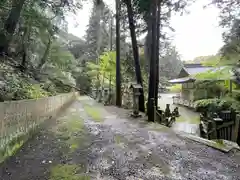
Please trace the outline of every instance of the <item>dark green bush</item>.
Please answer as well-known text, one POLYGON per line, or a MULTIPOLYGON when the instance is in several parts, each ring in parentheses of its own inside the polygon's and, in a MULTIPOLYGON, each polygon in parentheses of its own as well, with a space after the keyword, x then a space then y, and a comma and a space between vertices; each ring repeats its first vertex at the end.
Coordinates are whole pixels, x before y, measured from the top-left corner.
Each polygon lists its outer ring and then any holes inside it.
POLYGON ((55 95, 56 93, 54 95, 54 90, 52 91, 47 91, 47 89, 44 89, 45 84, 37 82, 32 78, 27 75, 17 72, 3 72, 0 81, 0 101, 9 101, 13 100, 30 99, 36 99, 48 96, 55 95))
POLYGON ((195 84, 194 95, 194 99, 197 100, 206 99, 211 99, 220 97, 222 95, 227 93, 227 90, 225 86, 221 83, 214 81, 196 81, 195 84))
POLYGON ((226 97, 225 96, 224 100, 230 103, 231 103, 231 108, 236 109, 234 110, 240 111, 240 102, 237 98, 236 100, 235 97, 228 97, 230 96, 226 97))
POLYGON ((201 112, 207 111, 210 112, 218 112, 222 110, 226 110, 231 108, 232 104, 232 102, 228 100, 224 99, 218 99, 215 98, 211 99, 207 99, 199 100, 195 101, 195 107, 196 111, 201 112))

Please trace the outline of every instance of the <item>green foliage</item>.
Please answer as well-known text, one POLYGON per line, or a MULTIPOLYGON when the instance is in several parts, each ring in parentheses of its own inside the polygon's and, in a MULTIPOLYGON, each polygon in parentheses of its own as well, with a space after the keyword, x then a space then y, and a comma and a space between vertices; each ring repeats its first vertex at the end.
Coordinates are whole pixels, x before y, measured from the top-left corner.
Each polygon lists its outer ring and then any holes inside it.
POLYGON ((82 145, 84 144, 84 138, 83 136, 85 135, 84 122, 81 118, 79 118, 78 114, 74 113, 73 113, 66 118, 60 118, 55 128, 58 130, 54 131, 62 144, 66 145, 67 149, 66 148, 67 152, 73 152, 77 149, 82 145))
POLYGON ((220 65, 221 61, 221 56, 217 54, 217 55, 201 56, 197 57, 190 61, 187 62, 190 63, 194 63, 201 64, 205 66, 212 66, 216 67, 214 66, 220 65))
POLYGON ((226 100, 213 98, 214 99, 204 99, 195 101, 195 105, 196 111, 203 112, 203 111, 218 112, 222 110, 226 110, 230 108, 232 104, 232 102, 226 100))
POLYGON ((203 81, 201 80, 195 82, 195 87, 193 92, 194 94, 194 100, 198 100, 202 99, 213 98, 219 97, 227 93, 228 91, 228 90, 224 85, 223 83, 218 82, 214 80, 203 81))
POLYGON ((238 9, 240 8, 240 3, 239 1, 231 0, 211 0, 212 4, 216 5, 220 10, 220 15, 219 15, 221 19, 220 24, 221 26, 226 27, 231 27, 235 20, 239 18, 239 13, 238 9))
POLYGON ((174 93, 178 93, 181 92, 182 86, 181 84, 177 84, 169 87, 170 92, 174 93))
POLYGON ((85 104, 84 108, 87 114, 92 117, 93 120, 97 122, 102 122, 104 119, 100 108, 92 106, 86 105, 85 104))
POLYGON ((203 73, 199 73, 194 76, 197 80, 221 80, 219 79, 224 80, 226 80, 231 78, 231 74, 230 73, 231 67, 219 67, 219 69, 213 71, 211 70, 208 71, 203 73))
POLYGON ((85 63, 83 64, 82 65, 80 72, 77 72, 75 76, 76 77, 76 81, 77 87, 87 93, 88 91, 89 93, 92 86, 92 80, 88 74, 88 69, 87 71, 86 63, 85 63))
POLYGON ((190 118, 185 119, 187 118, 181 116, 176 118, 176 123, 184 123, 193 124, 197 124, 197 126, 200 122, 200 117, 199 116, 190 118))
MULTIPOLYGON (((39 127, 35 124, 31 124, 31 125, 27 130, 27 132, 22 132, 24 131, 19 132, 15 132, 14 135, 9 137, 10 138, 5 139, 5 141, 1 141, 0 150, 0 163, 2 162, 9 157, 14 156, 17 151, 22 147, 25 142, 37 132, 39 127)), ((2 140, 4 139, 2 136, 2 140)), ((30 125, 29 123, 28 125, 30 125)))
POLYGON ((231 103, 231 108, 232 108, 238 111, 240 110, 240 102, 238 98, 240 98, 233 95, 232 96, 228 95, 229 96, 226 96, 222 99, 228 102, 230 105, 231 103))
POLYGON ((70 165, 64 164, 66 165, 59 165, 52 167, 51 171, 50 180, 90 180, 90 177, 87 175, 81 175, 77 173, 81 173, 81 166, 75 165, 70 165))
POLYGON ((93 85, 92 83, 93 88, 94 87, 99 87, 101 83, 102 88, 105 84, 110 84, 110 78, 111 80, 111 84, 115 83, 116 74, 115 70, 116 64, 116 54, 113 50, 113 52, 109 51, 110 52, 105 52, 101 55, 99 57, 99 64, 97 64, 90 62, 87 63, 87 66, 89 70, 87 73, 91 77, 93 85))
POLYGON ((81 8, 81 0, 77 1, 70 1, 68 0, 61 3, 57 2, 43 1, 39 0, 33 1, 19 1, 19 3, 24 3, 22 7, 17 8, 11 3, 13 2, 6 0, 8 1, 1 1, 1 8, 0 13, 1 17, 0 22, 0 37, 1 41, 0 46, 0 51, 4 50, 3 46, 9 50, 8 55, 12 57, 4 59, 11 65, 7 67, 13 71, 13 77, 8 75, 3 78, 3 87, 1 87, 1 101, 8 100, 14 100, 32 98, 38 98, 50 95, 55 95, 56 93, 69 92, 72 86, 76 86, 76 82, 78 69, 78 62, 68 49, 68 48, 73 40, 79 40, 67 33, 67 23, 65 19, 66 15, 74 13, 77 9, 81 8), (6 26, 14 33, 8 33, 6 38, 6 26), (3 25, 10 22, 11 27, 3 25), (10 15, 15 13, 14 20, 10 15), (17 23, 16 29, 14 23, 17 23))
POLYGON ((36 84, 36 82, 34 83, 32 79, 29 77, 23 76, 20 72, 19 74, 9 73, 5 73, 3 81, 1 81, 2 85, 0 88, 0 101, 11 100, 31 99, 35 99, 48 96, 52 94, 49 92, 48 92, 42 88, 42 84, 36 84))
POLYGON ((180 56, 175 47, 173 47, 170 45, 169 44, 166 48, 165 52, 163 57, 160 58, 159 63, 159 73, 160 77, 167 77, 165 78, 170 79, 177 78, 177 76, 180 72, 182 67, 183 67, 183 62, 182 64, 180 56))
POLYGON ((26 98, 24 99, 37 99, 42 97, 46 97, 50 95, 51 94, 43 90, 40 86, 41 85, 34 84, 36 85, 28 85, 30 84, 23 86, 22 90, 23 89, 25 90, 26 98))
MULTIPOLYGON (((230 73, 231 67, 225 66, 227 67, 219 67, 219 69, 214 71, 210 70, 204 73, 201 73, 197 74, 194 76, 197 80, 195 83, 194 95, 194 99, 197 100, 207 98, 212 98, 225 96, 228 92, 229 94, 230 86, 230 78, 232 78, 230 73)), ((232 83, 232 88, 233 90, 237 88, 237 85, 234 83, 232 83)))
POLYGON ((98 58, 109 46, 109 42, 110 22, 109 23, 111 14, 109 9, 105 3, 101 0, 97 2, 100 2, 98 3, 94 3, 93 9, 90 17, 85 39, 86 39, 86 50, 84 54, 88 60, 92 60, 92 61, 98 58))
POLYGON ((24 142, 25 142, 27 138, 26 139, 26 135, 22 134, 17 137, 12 139, 8 142, 5 144, 1 146, 0 151, 0 163, 1 163, 6 159, 9 157, 13 156, 22 146, 24 142))
POLYGON ((225 63, 230 64, 234 64, 239 60, 240 44, 239 37, 240 31, 239 24, 240 20, 239 19, 235 19, 232 25, 232 26, 228 32, 224 34, 224 44, 220 51, 224 60, 225 60, 225 63))
POLYGON ((240 5, 239 1, 231 0, 212 0, 212 4, 216 5, 219 9, 220 11, 220 15, 219 13, 220 19, 221 19, 220 24, 222 27, 226 27, 225 31, 223 35, 224 44, 220 50, 221 58, 223 63, 235 65, 236 63, 239 59, 240 46, 239 35, 240 31, 239 24, 240 21, 239 16, 239 10, 240 5))

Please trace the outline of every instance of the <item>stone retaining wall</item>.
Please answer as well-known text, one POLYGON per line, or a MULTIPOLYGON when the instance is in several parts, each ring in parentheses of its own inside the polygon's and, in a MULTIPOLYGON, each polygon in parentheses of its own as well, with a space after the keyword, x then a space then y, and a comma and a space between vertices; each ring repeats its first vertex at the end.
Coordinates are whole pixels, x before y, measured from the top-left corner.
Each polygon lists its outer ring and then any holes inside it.
POLYGON ((43 121, 48 119, 56 114, 61 108, 70 103, 75 99, 77 94, 74 92, 72 93, 60 94, 56 96, 49 97, 37 99, 26 100, 1 102, 0 105, 0 151, 7 148, 5 147, 15 139, 21 136, 26 134, 33 129, 43 121))

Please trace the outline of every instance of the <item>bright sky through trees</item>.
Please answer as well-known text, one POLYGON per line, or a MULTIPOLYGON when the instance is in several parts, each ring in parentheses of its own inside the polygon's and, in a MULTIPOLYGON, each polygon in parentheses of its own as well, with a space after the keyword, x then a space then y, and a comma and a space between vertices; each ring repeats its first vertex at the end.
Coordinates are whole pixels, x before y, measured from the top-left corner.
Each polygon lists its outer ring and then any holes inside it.
MULTIPOLYGON (((182 60, 190 60, 198 56, 202 56, 209 55, 217 53, 219 49, 223 44, 222 39, 222 35, 223 29, 218 26, 218 18, 219 12, 217 8, 213 7, 208 7, 204 9, 203 6, 209 3, 209 0, 199 0, 188 8, 191 14, 184 14, 183 16, 177 15, 172 15, 171 25, 176 31, 172 33, 173 35, 173 41, 182 57, 182 60)), ((79 12, 75 18, 71 17, 70 16, 68 20, 69 24, 69 32, 77 36, 82 37, 85 35, 86 28, 88 24, 89 18, 91 11, 92 5, 91 3, 87 3, 83 5, 83 10, 79 11, 79 12), (78 25, 76 28, 76 23, 78 25)), ((114 9, 113 0, 105 0, 106 3, 114 9)))

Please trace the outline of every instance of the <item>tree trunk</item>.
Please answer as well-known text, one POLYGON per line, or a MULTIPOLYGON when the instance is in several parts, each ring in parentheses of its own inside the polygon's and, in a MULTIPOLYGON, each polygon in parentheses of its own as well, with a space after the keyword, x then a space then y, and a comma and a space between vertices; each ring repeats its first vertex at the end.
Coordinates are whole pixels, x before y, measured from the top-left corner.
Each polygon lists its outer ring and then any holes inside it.
POLYGON ((45 63, 46 63, 49 53, 51 47, 52 41, 51 37, 49 37, 49 40, 45 51, 43 57, 42 57, 40 62, 38 66, 38 70, 40 70, 45 63))
POLYGON ((156 32, 157 30, 156 34, 157 33, 156 39, 157 43, 156 48, 156 79, 155 96, 155 106, 158 107, 158 99, 159 83, 159 52, 160 46, 159 48, 160 42, 159 43, 160 39, 160 29, 161 19, 160 21, 161 13, 161 0, 158 0, 157 5, 158 10, 157 11, 157 20, 156 18, 157 23, 156 32))
POLYGON ((26 71, 27 59, 27 46, 30 36, 30 25, 28 25, 28 26, 24 28, 24 33, 22 41, 22 47, 23 47, 22 51, 23 55, 22 53, 22 59, 20 67, 20 69, 23 73, 24 72, 26 71))
POLYGON ((153 0, 152 3, 151 7, 152 17, 152 23, 151 21, 152 27, 152 38, 151 55, 150 68, 149 83, 148 100, 148 120, 150 121, 154 121, 154 111, 155 113, 154 106, 155 104, 151 101, 155 99, 155 95, 156 77, 156 44, 157 46, 156 39, 156 18, 156 11, 157 3, 156 5, 157 0, 153 0))
POLYGON ((16 3, 13 3, 12 8, 8 17, 6 21, 5 22, 4 28, 3 32, 0 33, 0 55, 4 55, 2 54, 7 53, 9 44, 15 31, 17 24, 19 20, 21 11, 26 0, 21 0, 17 1, 13 1, 18 3, 14 4, 16 3))
POLYGON ((116 0, 116 105, 120 107, 121 107, 122 102, 121 93, 121 80, 120 63, 120 0, 116 0))
MULTIPOLYGON (((135 66, 135 70, 137 82, 139 84, 143 87, 143 83, 141 71, 139 59, 139 53, 136 36, 135 27, 133 16, 133 12, 132 7, 131 0, 127 0, 124 2, 126 2, 128 14, 129 26, 131 35, 132 45, 134 60, 135 66)), ((139 109, 141 112, 145 112, 145 107, 144 94, 143 89, 141 89, 139 99, 139 109)))
MULTIPOLYGON (((113 48, 113 17, 111 13, 110 22, 110 45, 109 49, 110 47, 110 52, 112 52, 113 48)), ((110 70, 109 77, 109 90, 111 93, 112 83, 112 77, 111 72, 110 70)), ((110 66, 112 62, 112 59, 110 59, 110 66)))
POLYGON ((150 69, 150 65, 151 49, 151 44, 152 38, 151 34, 152 34, 151 20, 152 22, 151 17, 151 13, 149 13, 149 16, 147 22, 147 34, 145 39, 144 50, 144 55, 146 60, 148 64, 148 67, 147 65, 146 69, 149 74, 150 69))

